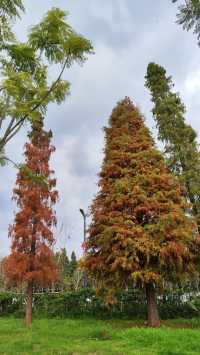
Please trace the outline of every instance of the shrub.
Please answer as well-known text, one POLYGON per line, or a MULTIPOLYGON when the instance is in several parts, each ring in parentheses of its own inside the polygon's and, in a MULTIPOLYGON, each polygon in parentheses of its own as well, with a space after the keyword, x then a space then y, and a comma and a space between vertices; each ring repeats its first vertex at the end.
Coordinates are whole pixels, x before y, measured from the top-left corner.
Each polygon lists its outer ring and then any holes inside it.
MULTIPOLYGON (((140 291, 134 289, 118 292, 116 295, 118 302, 110 307, 106 307, 101 297, 96 295, 94 290, 88 288, 77 291, 73 291, 62 293, 38 293, 34 294, 33 306, 33 310, 36 317, 55 318, 93 317, 105 319, 106 318, 124 318, 128 319, 133 318, 144 319, 146 315, 146 300, 140 291)), ((166 290, 163 295, 158 298, 158 305, 160 313, 162 319, 179 318, 177 317, 191 318, 200 314, 200 296, 196 297, 194 292, 192 295, 185 292, 187 291, 178 289, 179 290, 166 290)), ((12 315, 16 317, 20 317, 24 315, 24 310, 26 301, 23 294, 1 292, 0 295, 0 316, 5 316, 12 315)))

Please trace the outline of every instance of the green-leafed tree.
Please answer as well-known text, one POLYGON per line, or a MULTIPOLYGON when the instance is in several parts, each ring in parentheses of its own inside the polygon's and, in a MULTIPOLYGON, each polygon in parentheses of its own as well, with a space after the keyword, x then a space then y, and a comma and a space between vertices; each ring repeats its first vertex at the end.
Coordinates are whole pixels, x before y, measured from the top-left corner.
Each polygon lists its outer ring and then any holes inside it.
MULTIPOLYGON (((47 110, 48 104, 54 102, 61 104, 69 92, 69 82, 61 79, 64 71, 71 66, 74 62, 83 63, 88 55, 92 52, 91 42, 75 32, 66 20, 66 13, 58 8, 51 8, 47 13, 39 24, 31 28, 28 34, 26 42, 20 42, 11 36, 7 35, 7 29, 3 26, 6 33, 2 33, 2 26, 0 22, 1 39, 0 44, 0 146, 1 164, 5 159, 4 149, 7 144, 18 132, 25 122, 32 122, 43 117, 47 110), (53 73, 57 73, 53 80, 53 73)), ((18 10, 24 9, 20 0, 8 1, 10 0, 4 0, 0 2, 0 14, 4 14, 0 21, 5 20, 9 28, 9 20, 19 15, 18 10)))
POLYGON ((17 18, 20 18, 20 12, 25 10, 24 9, 23 2, 20 0, 1 0, 0 5, 0 43, 4 42, 5 41, 13 41, 15 37, 11 29, 11 21, 12 21, 17 18))
POLYGON ((197 140, 197 134, 191 126, 185 122, 185 107, 180 98, 178 93, 173 93, 173 84, 171 78, 166 75, 166 70, 161 66, 154 63, 150 63, 147 68, 146 81, 146 87, 150 90, 153 104, 153 115, 155 119, 157 128, 158 128, 159 138, 164 144, 166 158, 169 169, 177 176, 186 189, 187 197, 192 204, 193 213, 197 221, 198 227, 200 232, 200 157, 197 140))
MULTIPOLYGON (((192 29, 193 29, 193 33, 197 36, 198 46, 200 46, 200 1, 198 0, 186 0, 183 2, 181 2, 178 8, 177 18, 177 22, 178 24, 183 26, 183 29, 188 31, 192 29)), ((178 2, 178 0, 172 0, 173 3, 178 2)))
POLYGON ((195 273, 195 252, 198 248, 199 239, 196 235, 196 225, 192 217, 188 217, 188 204, 185 198, 185 193, 178 181, 167 169, 162 154, 154 147, 154 143, 149 131, 144 124, 143 118, 129 98, 125 98, 114 109, 109 120, 109 127, 105 129, 106 137, 105 155, 99 181, 99 191, 93 202, 91 209, 92 220, 85 246, 85 257, 82 264, 89 276, 99 282, 99 287, 108 291, 107 302, 112 300, 112 293, 117 289, 135 285, 146 291, 148 310, 148 325, 158 327, 160 323, 156 301, 156 291, 166 281, 172 282, 185 281, 195 273))

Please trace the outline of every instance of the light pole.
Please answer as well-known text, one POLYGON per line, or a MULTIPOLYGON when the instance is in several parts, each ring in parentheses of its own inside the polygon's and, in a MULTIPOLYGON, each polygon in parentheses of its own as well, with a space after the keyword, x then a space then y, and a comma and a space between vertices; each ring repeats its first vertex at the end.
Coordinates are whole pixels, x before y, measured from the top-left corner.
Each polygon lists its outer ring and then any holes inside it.
POLYGON ((87 213, 85 213, 83 209, 80 208, 79 210, 82 216, 83 216, 84 226, 84 243, 86 239, 86 218, 88 217, 87 213))
MULTIPOLYGON (((84 244, 86 240, 86 220, 88 216, 88 214, 84 212, 84 210, 80 208, 79 210, 83 218, 84 224, 84 230, 83 228, 84 236, 84 244)), ((87 284, 87 279, 84 271, 83 273, 83 288, 86 288, 88 283, 87 284)))

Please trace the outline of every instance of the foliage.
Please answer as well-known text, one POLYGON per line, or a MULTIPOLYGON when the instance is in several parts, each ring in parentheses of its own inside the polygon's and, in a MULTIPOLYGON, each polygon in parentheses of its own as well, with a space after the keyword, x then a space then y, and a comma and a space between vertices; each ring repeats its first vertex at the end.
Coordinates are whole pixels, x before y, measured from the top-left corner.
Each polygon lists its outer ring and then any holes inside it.
MULTIPOLYGON (((1 70, 0 95, 0 109, 1 113, 0 124, 0 151, 2 152, 4 148, 7 144, 20 129, 26 121, 33 123, 40 119, 46 112, 49 103, 55 102, 59 104, 64 101, 67 94, 69 94, 69 82, 61 79, 65 69, 70 67, 74 62, 83 63, 86 59, 87 55, 92 52, 92 46, 90 42, 82 36, 76 33, 66 21, 66 13, 58 8, 51 8, 47 13, 41 22, 37 25, 31 28, 28 34, 27 41, 22 43, 13 39, 12 41, 5 40, 0 43, 0 50, 1 54, 0 59, 1 70), (58 72, 56 79, 52 81, 52 67, 54 72, 58 72)), ((3 0, 0 5, 0 12, 7 14, 8 9, 8 18, 19 15, 17 8, 22 8, 22 4, 20 0, 11 1, 3 0), (6 4, 10 4, 7 10, 6 4)))
MULTIPOLYGON (((192 29, 193 29, 193 33, 197 36, 198 46, 200 46, 200 1, 198 0, 185 0, 183 4, 179 5, 177 17, 177 22, 178 24, 183 26, 183 29, 188 31, 192 29)), ((172 0, 175 4, 178 0, 172 0)))
POLYGON ((53 235, 52 228, 56 223, 56 218, 52 207, 55 203, 58 197, 58 193, 54 188, 56 184, 56 179, 52 176, 53 172, 49 167, 49 160, 52 153, 56 149, 50 144, 51 132, 44 131, 42 122, 33 125, 32 131, 29 136, 30 142, 25 145, 25 153, 26 161, 25 166, 33 172, 37 177, 44 176, 46 180, 46 184, 39 183, 24 173, 24 169, 20 170, 17 176, 16 185, 13 191, 14 195, 13 197, 17 204, 19 210, 16 214, 14 223, 9 232, 12 241, 11 254, 5 261, 5 271, 8 279, 12 282, 18 284, 28 283, 46 285, 50 284, 57 279, 57 270, 52 250, 51 249, 55 241, 53 235))
MULTIPOLYGON (((78 290, 85 286, 83 275, 83 271, 79 267, 78 261, 76 259, 76 255, 74 251, 70 260, 67 254, 66 248, 62 248, 54 254, 55 261, 57 266, 59 276, 55 283, 51 283, 51 284, 47 286, 41 285, 34 285, 34 292, 43 292, 47 293, 50 292, 60 292, 78 290)), ((5 277, 4 266, 6 258, 5 258, 0 261, 0 290, 4 292, 19 293, 25 293, 25 285, 21 285, 9 284, 5 277)), ((40 183, 39 177, 32 173, 31 177, 31 181, 34 182, 40 183)), ((26 166, 23 167, 26 168, 26 166)), ((24 174, 24 168, 23 171, 24 174)))
POLYGON ((20 17, 20 12, 25 10, 22 1, 20 0, 1 0, 0 7, 0 43, 6 41, 11 41, 15 38, 10 26, 10 21, 12 20, 20 17))
POLYGON ((185 115, 185 108, 180 98, 178 93, 174 93, 172 89, 173 85, 171 77, 167 77, 166 70, 162 67, 154 63, 150 63, 147 68, 146 81, 146 87, 150 90, 154 106, 153 109, 153 113, 159 133, 159 139, 164 143, 167 162, 169 169, 178 177, 180 181, 185 187, 187 193, 187 197, 191 203, 193 208, 193 212, 200 231, 200 156, 197 141, 197 135, 193 128, 185 122, 184 113, 185 115))
POLYGON ((56 252, 55 255, 56 263, 57 263, 60 275, 60 279, 63 281, 66 276, 68 276, 69 272, 68 270, 69 268, 69 257, 68 259, 66 248, 61 248, 61 250, 56 252))
POLYGON ((82 283, 82 276, 81 272, 78 268, 78 263, 77 261, 75 252, 73 251, 71 255, 71 259, 68 258, 66 248, 61 248, 61 250, 57 251, 55 254, 56 263, 57 263, 59 271, 59 275, 60 275, 58 284, 57 282, 54 289, 59 290, 63 290, 61 291, 72 289, 70 290, 77 289, 77 282, 78 284, 78 289, 82 283))
POLYGON ((74 251, 72 251, 70 265, 70 275, 74 275, 73 274, 77 268, 78 263, 77 262, 76 255, 74 251))
POLYGON ((83 265, 90 276, 99 281, 99 287, 108 290, 107 302, 113 302, 111 295, 113 289, 123 288, 134 283, 141 287, 151 284, 162 286, 164 281, 181 282, 191 277, 195 272, 195 253, 198 249, 199 237, 195 238, 196 226, 192 218, 185 215, 189 207, 184 196, 184 190, 173 176, 169 172, 165 165, 163 157, 159 151, 155 149, 151 135, 145 126, 141 114, 127 97, 115 107, 109 121, 109 127, 105 129, 106 139, 105 155, 102 168, 100 173, 99 190, 91 208, 92 220, 89 230, 89 236, 86 242, 86 254, 83 265))
POLYGON ((5 289, 5 280, 3 270, 3 259, 0 259, 0 289, 1 291, 5 289))
MULTIPOLYGON (((102 297, 98 296, 93 289, 85 289, 87 288, 76 291, 69 291, 57 293, 47 292, 34 294, 33 310, 36 318, 46 317, 47 318, 80 318, 90 317, 100 319, 146 319, 147 304, 144 295, 140 290, 133 289, 118 291, 115 295, 118 303, 106 307, 102 297)), ((194 292, 188 293, 188 289, 167 289, 158 298, 158 306, 162 319, 172 319, 180 317, 187 319, 200 315, 199 298, 194 292)), ((6 316, 23 317, 25 304, 25 294, 6 292, 0 293, 0 316, 6 316)))

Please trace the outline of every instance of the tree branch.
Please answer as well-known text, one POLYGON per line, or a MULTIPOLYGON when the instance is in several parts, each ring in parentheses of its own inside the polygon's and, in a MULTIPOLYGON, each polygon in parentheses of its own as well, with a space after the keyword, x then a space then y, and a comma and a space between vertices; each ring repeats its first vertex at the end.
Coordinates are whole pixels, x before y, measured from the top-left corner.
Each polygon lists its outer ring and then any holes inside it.
POLYGON ((5 117, 1 117, 0 120, 0 129, 1 129, 4 118, 5 117))
POLYGON ((1 159, 6 160, 12 163, 16 169, 19 169, 19 165, 18 165, 11 159, 5 156, 2 156, 1 159))
POLYGON ((2 148, 6 143, 7 145, 8 141, 10 141, 13 137, 14 136, 15 136, 18 131, 19 131, 22 126, 24 122, 25 121, 21 122, 21 124, 15 129, 16 130, 11 132, 13 133, 8 136, 6 137, 8 138, 3 141, 3 145, 2 148))
POLYGON ((9 135, 15 120, 15 118, 12 118, 4 134, 3 138, 5 141, 8 135, 9 135))
MULTIPOLYGON (((30 113, 35 111, 36 109, 40 107, 45 100, 51 93, 54 89, 57 84, 61 79, 63 73, 67 65, 68 59, 68 57, 65 61, 61 71, 58 77, 53 83, 50 88, 40 101, 40 102, 33 107, 30 111, 30 113)), ((17 122, 12 128, 9 133, 11 135, 9 136, 8 134, 6 138, 4 134, 4 136, 1 141, 3 142, 3 146, 16 134, 21 127, 28 116, 28 114, 25 115, 25 116, 18 121, 17 122)))

